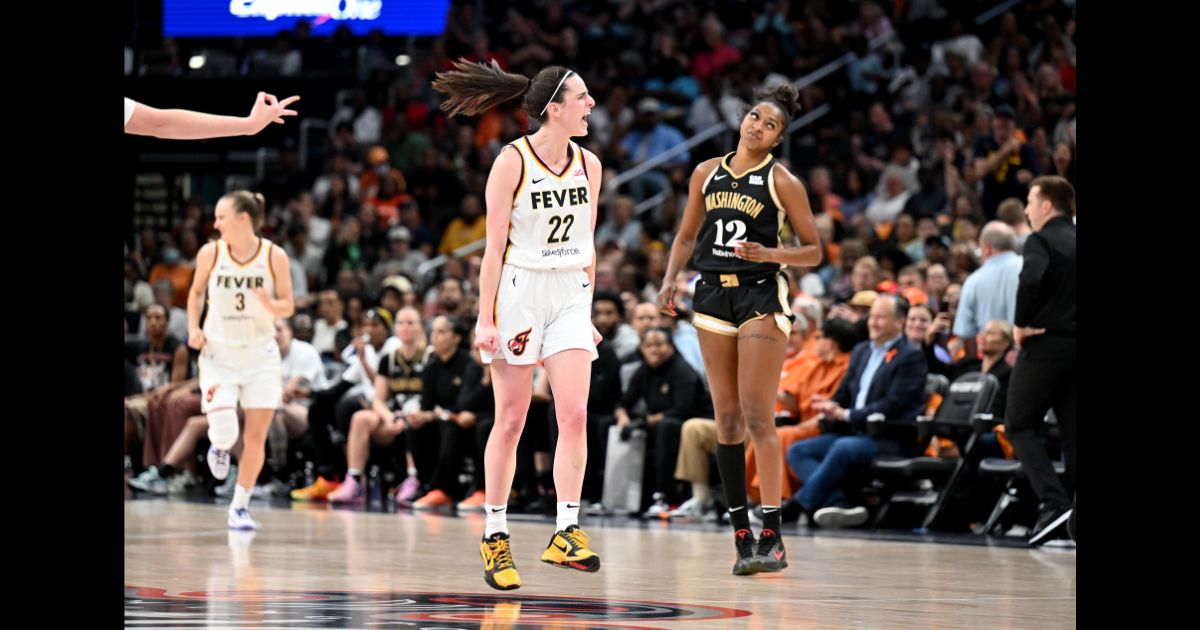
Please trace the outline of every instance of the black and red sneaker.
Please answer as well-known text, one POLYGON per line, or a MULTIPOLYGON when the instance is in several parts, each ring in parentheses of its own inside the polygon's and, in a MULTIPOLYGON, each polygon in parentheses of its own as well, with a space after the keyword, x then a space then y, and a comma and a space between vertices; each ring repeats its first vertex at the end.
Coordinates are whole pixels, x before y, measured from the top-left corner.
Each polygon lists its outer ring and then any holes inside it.
POLYGON ((733 569, 733 575, 749 575, 757 572, 751 568, 751 562, 755 555, 755 548, 756 542, 753 533, 748 529, 738 529, 735 533, 735 544, 737 552, 737 557, 733 569))
POLYGON ((779 572, 788 566, 784 544, 777 532, 771 529, 763 529, 758 542, 757 551, 749 562, 752 572, 779 572))

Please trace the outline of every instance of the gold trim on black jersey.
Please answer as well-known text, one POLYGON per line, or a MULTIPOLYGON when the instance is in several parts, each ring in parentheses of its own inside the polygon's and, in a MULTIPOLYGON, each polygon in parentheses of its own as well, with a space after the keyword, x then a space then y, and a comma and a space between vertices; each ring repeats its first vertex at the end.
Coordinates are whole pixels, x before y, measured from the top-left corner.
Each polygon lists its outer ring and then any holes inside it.
POLYGON ((740 179, 750 173, 758 170, 765 166, 773 157, 769 152, 762 162, 740 174, 736 173, 728 163, 729 158, 737 152, 730 152, 721 159, 720 166, 722 167, 736 179, 740 179))

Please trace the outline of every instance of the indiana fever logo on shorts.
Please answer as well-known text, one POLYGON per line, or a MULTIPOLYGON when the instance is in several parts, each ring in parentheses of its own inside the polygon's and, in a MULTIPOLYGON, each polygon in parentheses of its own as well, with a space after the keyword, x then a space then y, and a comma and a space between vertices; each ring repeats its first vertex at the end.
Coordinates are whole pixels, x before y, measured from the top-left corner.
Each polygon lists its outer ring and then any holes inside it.
POLYGON ((213 401, 216 392, 218 388, 218 385, 214 385, 207 389, 205 398, 206 402, 210 403, 213 401))
POLYGON ((521 356, 526 349, 532 329, 531 328, 518 334, 508 342, 508 349, 516 356, 521 356))

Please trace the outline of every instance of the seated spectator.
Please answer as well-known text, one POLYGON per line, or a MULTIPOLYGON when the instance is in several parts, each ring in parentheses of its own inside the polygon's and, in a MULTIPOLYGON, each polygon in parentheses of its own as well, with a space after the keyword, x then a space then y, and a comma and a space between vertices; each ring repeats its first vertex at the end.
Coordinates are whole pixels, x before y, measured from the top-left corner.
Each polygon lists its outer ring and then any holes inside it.
POLYGON ((922 411, 927 370, 922 352, 908 342, 902 332, 909 305, 903 297, 887 294, 879 297, 872 306, 868 323, 870 338, 854 347, 847 373, 833 399, 815 401, 813 407, 826 422, 822 435, 794 443, 787 451, 788 463, 803 487, 784 505, 784 520, 794 520, 802 512, 814 515, 812 521, 823 527, 859 526, 867 522, 866 507, 851 504, 840 487, 850 474, 867 469, 876 456, 882 454, 912 454, 916 449, 916 428, 902 423, 914 419, 922 411), (867 435, 867 418, 873 414, 881 414, 888 420, 876 437, 867 435))
POLYGON ((950 313, 944 312, 934 315, 927 304, 915 304, 910 307, 905 326, 905 336, 915 346, 922 351, 925 356, 929 372, 949 377, 953 371, 953 362, 946 345, 950 323, 950 313))
MULTIPOLYGON (((382 355, 377 362, 374 394, 371 407, 357 411, 352 416, 346 444, 347 472, 344 482, 326 498, 332 503, 361 502, 365 497, 364 471, 368 462, 371 444, 390 446, 408 425, 408 420, 420 410, 426 368, 433 349, 427 345, 419 313, 414 307, 404 307, 396 315, 395 334, 400 343, 390 352, 382 355)), ((407 504, 415 498, 417 472, 414 467, 400 487, 397 500, 407 504)))
POLYGON ((685 420, 695 417, 710 417, 712 413, 711 404, 698 375, 675 351, 670 330, 662 328, 651 328, 643 338, 640 349, 645 362, 633 375, 615 412, 618 426, 624 427, 630 425, 647 429, 649 433, 646 464, 653 467, 654 501, 647 515, 656 516, 667 512, 670 500, 677 497, 673 481, 679 447, 680 431, 685 420), (630 412, 638 402, 645 402, 645 416, 631 417, 630 412))
POLYGON ((430 337, 433 354, 426 365, 420 409, 408 417, 408 444, 420 477, 429 491, 413 503, 413 510, 427 510, 453 506, 462 495, 459 478, 463 457, 472 441, 475 418, 473 414, 462 414, 456 409, 467 366, 473 361, 462 344, 469 334, 465 324, 455 318, 443 315, 433 321, 430 337))

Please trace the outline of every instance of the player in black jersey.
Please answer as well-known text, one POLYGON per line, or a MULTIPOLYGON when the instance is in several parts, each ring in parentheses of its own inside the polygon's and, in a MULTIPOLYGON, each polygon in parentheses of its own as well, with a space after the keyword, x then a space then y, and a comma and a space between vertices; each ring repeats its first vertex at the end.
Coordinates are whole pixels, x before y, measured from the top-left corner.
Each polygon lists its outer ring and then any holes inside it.
POLYGON ((695 321, 715 409, 718 436, 718 464, 728 502, 738 555, 733 571, 735 575, 780 571, 787 566, 786 553, 779 535, 780 517, 778 502, 781 497, 782 460, 774 422, 774 404, 792 320, 788 299, 788 283, 780 264, 812 266, 821 260, 817 231, 803 183, 773 158, 770 151, 780 144, 791 118, 799 111, 798 92, 790 84, 755 93, 755 103, 742 121, 736 152, 702 162, 693 172, 684 216, 672 250, 657 304, 663 312, 674 316, 675 277, 695 250, 693 265, 702 273, 694 297, 695 321), (763 502, 763 529, 756 546, 746 510, 744 440, 747 429, 758 453, 763 502), (779 237, 786 216, 801 244, 785 247, 779 237))

